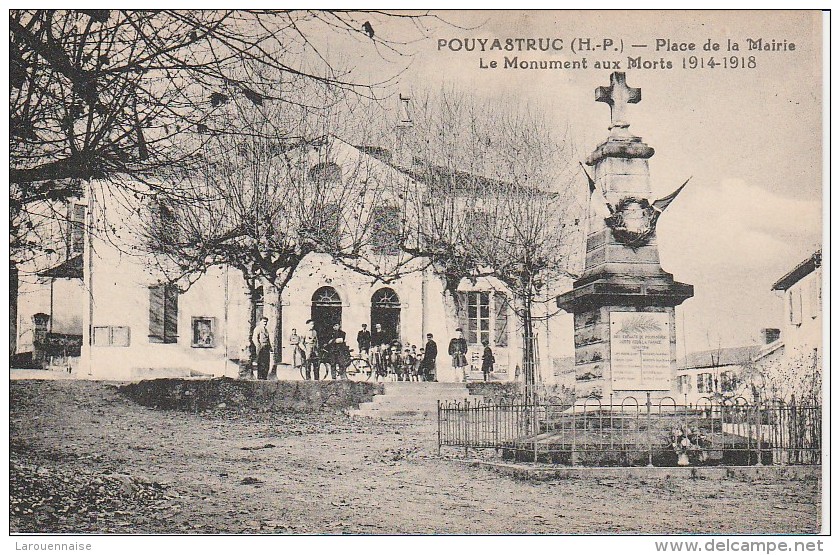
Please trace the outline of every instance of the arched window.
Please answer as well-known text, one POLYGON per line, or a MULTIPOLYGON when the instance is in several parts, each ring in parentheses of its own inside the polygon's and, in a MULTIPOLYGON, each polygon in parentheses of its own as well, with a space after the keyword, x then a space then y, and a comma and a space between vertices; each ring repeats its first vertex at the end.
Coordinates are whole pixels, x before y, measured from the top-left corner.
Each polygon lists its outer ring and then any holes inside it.
POLYGON ((374 307, 383 308, 400 308, 400 301, 396 292, 390 288, 383 288, 376 291, 372 296, 371 302, 374 307))
POLYGON ((318 306, 341 306, 342 302, 338 292, 333 288, 329 286, 325 286, 316 290, 312 297, 312 304, 318 306))

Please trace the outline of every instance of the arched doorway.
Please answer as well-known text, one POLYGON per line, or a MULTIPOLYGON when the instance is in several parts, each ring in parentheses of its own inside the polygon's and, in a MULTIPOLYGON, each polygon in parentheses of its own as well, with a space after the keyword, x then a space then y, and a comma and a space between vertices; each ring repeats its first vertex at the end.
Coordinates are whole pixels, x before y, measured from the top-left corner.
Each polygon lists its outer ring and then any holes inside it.
POLYGON ((375 330, 377 324, 381 324, 385 337, 389 342, 395 339, 400 340, 400 301, 396 292, 390 288, 382 288, 373 293, 371 300, 371 330, 375 330))
POLYGON ((325 286, 316 290, 312 297, 311 319, 313 320, 317 334, 319 339, 327 337, 332 328, 335 323, 342 324, 342 301, 337 291, 333 287, 325 286))

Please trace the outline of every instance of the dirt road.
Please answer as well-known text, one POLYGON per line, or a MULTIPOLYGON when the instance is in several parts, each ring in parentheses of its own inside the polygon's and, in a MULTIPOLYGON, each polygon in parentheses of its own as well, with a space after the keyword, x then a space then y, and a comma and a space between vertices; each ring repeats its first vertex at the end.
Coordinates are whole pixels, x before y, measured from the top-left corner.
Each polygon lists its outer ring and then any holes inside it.
POLYGON ((552 482, 520 482, 437 454, 434 422, 356 420, 343 415, 242 414, 223 409, 197 414, 142 408, 121 396, 111 384, 69 381, 12 381, 11 386, 10 430, 11 440, 10 524, 12 532, 384 534, 423 533, 453 534, 650 533, 807 533, 819 530, 819 482, 708 480, 564 480, 552 482))

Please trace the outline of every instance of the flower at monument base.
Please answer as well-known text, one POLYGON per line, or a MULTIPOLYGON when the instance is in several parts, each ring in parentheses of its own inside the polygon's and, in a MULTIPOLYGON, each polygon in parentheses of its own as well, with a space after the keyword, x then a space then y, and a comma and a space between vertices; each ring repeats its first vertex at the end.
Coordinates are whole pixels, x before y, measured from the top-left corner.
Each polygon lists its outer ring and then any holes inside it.
POLYGON ((705 463, 708 459, 708 454, 706 450, 708 446, 707 438, 704 434, 700 433, 697 427, 691 427, 685 426, 681 428, 676 427, 671 430, 671 447, 678 456, 678 465, 683 466, 690 464, 691 462, 698 463, 705 463))

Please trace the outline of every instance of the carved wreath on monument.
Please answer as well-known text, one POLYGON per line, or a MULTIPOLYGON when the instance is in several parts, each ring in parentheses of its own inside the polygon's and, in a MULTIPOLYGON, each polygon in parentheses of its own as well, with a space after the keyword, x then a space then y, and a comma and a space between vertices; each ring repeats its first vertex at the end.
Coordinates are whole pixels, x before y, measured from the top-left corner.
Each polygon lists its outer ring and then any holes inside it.
POLYGON ((648 244, 655 232, 655 226, 658 214, 646 199, 631 196, 623 198, 611 212, 611 215, 605 218, 605 222, 611 230, 614 237, 618 242, 635 249, 648 244))
POLYGON ((611 231, 614 237, 618 242, 635 250, 648 244, 655 234, 656 224, 659 217, 685 186, 689 182, 687 181, 670 195, 650 203, 647 199, 632 196, 628 196, 621 199, 618 204, 614 207, 607 203, 610 214, 604 221, 611 231))
MULTIPOLYGON (((604 200, 601 192, 601 197, 610 213, 604 220, 606 224, 610 229, 616 241, 635 250, 648 244, 654 235, 658 218, 679 194, 691 178, 689 177, 677 190, 663 198, 656 200, 652 203, 646 198, 631 196, 624 197, 614 206, 604 200)), ((589 182, 591 196, 597 189, 595 182, 584 169, 585 174, 589 182)))

